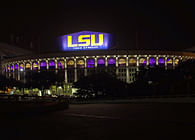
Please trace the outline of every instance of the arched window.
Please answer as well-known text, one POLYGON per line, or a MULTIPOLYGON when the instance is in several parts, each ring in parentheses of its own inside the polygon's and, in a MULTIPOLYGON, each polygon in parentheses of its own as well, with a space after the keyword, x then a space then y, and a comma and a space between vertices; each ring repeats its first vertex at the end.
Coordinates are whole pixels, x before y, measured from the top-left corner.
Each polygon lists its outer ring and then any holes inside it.
POLYGON ((167 65, 171 66, 173 63, 173 59, 171 58, 167 58, 167 65))
POLYGON ((85 63, 83 59, 78 59, 77 62, 77 67, 80 68, 84 68, 85 67, 85 63))
POLYGON ((95 60, 92 58, 91 58, 87 60, 87 64, 88 68, 94 68, 95 66, 95 60))
POLYGON ((108 66, 115 66, 116 65, 116 61, 115 58, 112 57, 107 59, 108 63, 108 66))
POLYGON ((40 64, 40 69, 42 70, 46 70, 47 69, 47 65, 46 61, 41 61, 40 64))
POLYGON ((18 64, 15 64, 14 69, 16 71, 18 71, 18 64))
POLYGON ((70 68, 74 68, 74 60, 72 59, 68 60, 67 61, 67 67, 70 68))
POLYGON ((175 65, 178 65, 180 61, 180 59, 179 58, 175 58, 175 62, 174 60, 175 65))
POLYGON ((25 69, 28 70, 32 69, 31 68, 31 66, 29 62, 28 61, 25 65, 25 69))
POLYGON ((19 64, 20 71, 23 71, 24 70, 24 66, 21 62, 21 64, 19 64))
POLYGON ((165 64, 165 59, 162 57, 161 56, 158 60, 158 65, 160 66, 164 66, 165 64))
POLYGON ((146 66, 146 58, 140 58, 139 61, 139 65, 142 66, 146 66))
POLYGON ((100 67, 105 67, 105 59, 103 58, 98 58, 97 61, 97 66, 100 67))
POLYGON ((33 70, 38 70, 38 62, 33 62, 33 70))
POLYGON ((126 66, 126 58, 119 58, 118 61, 119 66, 121 67, 122 66, 126 66))
POLYGON ((64 61, 63 60, 59 60, 57 66, 58 64, 58 69, 64 69, 64 61))
POLYGON ((156 59, 154 57, 150 57, 149 60, 149 66, 155 66, 156 64, 156 59))
POLYGON ((55 69, 55 62, 56 61, 53 60, 49 61, 49 69, 55 69))
POLYGON ((132 66, 136 66, 137 62, 137 59, 135 58, 130 58, 129 61, 129 65, 132 66))

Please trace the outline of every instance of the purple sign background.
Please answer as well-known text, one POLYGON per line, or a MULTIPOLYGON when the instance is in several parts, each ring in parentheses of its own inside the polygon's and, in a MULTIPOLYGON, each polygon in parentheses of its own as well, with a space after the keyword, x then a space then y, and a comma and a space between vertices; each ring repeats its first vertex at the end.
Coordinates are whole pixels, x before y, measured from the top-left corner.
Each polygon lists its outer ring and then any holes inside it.
MULTIPOLYGON (((96 32, 88 31, 82 31, 80 32, 74 33, 66 35, 59 37, 59 42, 58 42, 60 46, 63 51, 67 51, 84 50, 104 50, 109 48, 111 44, 111 34, 107 33, 96 32), (83 44, 82 42, 78 42, 78 37, 81 35, 93 35, 91 34, 95 35, 95 41, 96 43, 99 42, 99 34, 103 34, 103 45, 99 46, 91 46, 91 44, 88 46, 81 46, 83 45, 79 46, 73 47, 68 47, 68 36, 72 36, 72 44, 83 44)), ((88 38, 83 38, 86 39, 92 39, 89 37, 90 38, 86 37, 88 38)))

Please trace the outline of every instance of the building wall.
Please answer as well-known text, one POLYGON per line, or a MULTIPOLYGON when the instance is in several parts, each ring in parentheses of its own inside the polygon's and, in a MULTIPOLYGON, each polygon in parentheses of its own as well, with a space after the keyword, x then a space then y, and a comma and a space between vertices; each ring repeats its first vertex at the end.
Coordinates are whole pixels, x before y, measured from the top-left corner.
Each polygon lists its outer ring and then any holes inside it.
POLYGON ((89 75, 95 72, 106 71, 110 73, 116 74, 119 79, 125 82, 130 83, 134 81, 136 72, 139 71, 139 66, 148 66, 152 67, 153 66, 158 65, 162 66, 166 68, 172 67, 173 68, 181 61, 194 58, 193 56, 187 55, 164 55, 160 54, 152 55, 149 54, 145 55, 137 55, 139 54, 131 55, 117 55, 88 55, 61 57, 39 57, 32 59, 23 59, 7 61, 3 62, 2 67, 3 67, 3 71, 7 76, 11 76, 19 80, 25 80, 25 74, 30 71, 54 70, 58 71, 59 70, 64 72, 64 77, 65 83, 71 83, 75 82, 82 77, 89 75))

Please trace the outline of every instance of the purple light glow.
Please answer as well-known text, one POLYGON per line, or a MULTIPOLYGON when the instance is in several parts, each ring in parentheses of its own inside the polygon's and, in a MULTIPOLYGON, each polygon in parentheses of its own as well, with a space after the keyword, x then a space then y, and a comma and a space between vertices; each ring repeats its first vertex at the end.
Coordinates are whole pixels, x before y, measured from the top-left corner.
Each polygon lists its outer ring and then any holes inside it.
POLYGON ((145 66, 146 64, 146 58, 140 58, 139 63, 141 64, 139 65, 145 66))
POLYGON ((88 64, 88 68, 93 68, 95 65, 95 60, 93 59, 88 59, 87 64, 88 64))
POLYGON ((172 65, 172 61, 173 63, 172 58, 167 58, 167 63, 168 65, 172 65))
POLYGON ((149 64, 150 66, 154 66, 156 63, 156 59, 154 58, 150 58, 149 60, 149 64))
POLYGON ((105 59, 104 58, 100 58, 97 60, 97 64, 100 65, 105 65, 105 59))
POLYGON ((109 58, 108 61, 108 65, 115 65, 116 61, 114 58, 109 58))
POLYGON ((49 64, 50 67, 55 67, 55 61, 50 61, 49 64))
POLYGON ((11 64, 10 69, 13 70, 13 65, 12 66, 11 64))
POLYGON ((165 63, 165 59, 163 58, 159 58, 158 61, 159 66, 160 65, 164 65, 165 63))
POLYGON ((18 65, 16 63, 15 68, 15 70, 18 70, 18 65))
POLYGON ((40 64, 41 69, 42 68, 46 68, 47 64, 45 61, 42 61, 40 64))
POLYGON ((23 64, 20 64, 20 70, 23 70, 23 66, 24 68, 23 64))
POLYGON ((62 62, 59 61, 58 64, 58 69, 63 69, 64 68, 64 64, 63 66, 62 62))

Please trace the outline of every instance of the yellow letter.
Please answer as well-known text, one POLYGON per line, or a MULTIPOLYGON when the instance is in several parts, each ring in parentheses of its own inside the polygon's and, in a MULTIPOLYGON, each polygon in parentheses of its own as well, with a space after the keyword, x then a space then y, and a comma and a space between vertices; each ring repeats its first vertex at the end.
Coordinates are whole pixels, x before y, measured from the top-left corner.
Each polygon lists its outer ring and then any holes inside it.
POLYGON ((72 36, 68 36, 68 47, 77 47, 77 44, 72 44, 72 36))
POLYGON ((103 34, 99 34, 99 42, 97 44, 95 41, 95 35, 93 35, 95 34, 91 35, 91 46, 99 46, 103 45, 103 34))
POLYGON ((90 44, 90 39, 82 39, 85 38, 89 38, 91 36, 89 35, 80 35, 78 38, 78 42, 86 42, 82 44, 79 44, 79 46, 89 46, 90 44))

